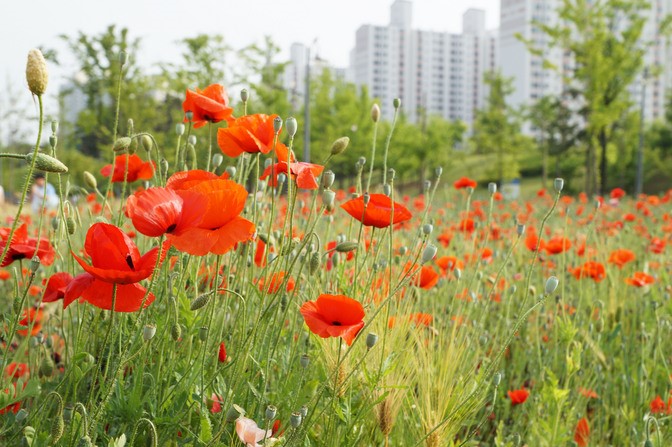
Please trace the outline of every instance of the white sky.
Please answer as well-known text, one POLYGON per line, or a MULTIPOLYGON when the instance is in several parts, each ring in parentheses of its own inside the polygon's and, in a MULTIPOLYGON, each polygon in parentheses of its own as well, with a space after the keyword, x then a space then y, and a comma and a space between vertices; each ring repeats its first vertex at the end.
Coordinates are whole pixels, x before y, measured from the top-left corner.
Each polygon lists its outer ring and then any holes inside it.
MULTIPOLYGON (((355 31, 362 24, 388 24, 391 0, 204 0, 194 2, 170 0, 0 0, 0 96, 4 95, 8 79, 17 87, 25 86, 24 74, 26 57, 31 48, 41 46, 64 50, 58 34, 74 35, 80 30, 88 34, 100 34, 110 24, 128 28, 131 38, 140 37, 142 48, 136 59, 142 66, 150 67, 158 61, 175 62, 180 55, 175 40, 203 33, 222 34, 228 44, 237 49, 254 42, 260 42, 264 35, 270 35, 282 49, 285 58, 292 42, 311 43, 316 37, 319 56, 338 66, 347 66, 349 52, 354 45, 355 31)), ((498 27, 500 0, 413 0, 413 28, 440 31, 460 32, 463 13, 469 8, 485 9, 488 29, 498 27)), ((66 69, 61 72, 52 72, 51 85, 61 83, 62 77, 75 71, 66 69)))

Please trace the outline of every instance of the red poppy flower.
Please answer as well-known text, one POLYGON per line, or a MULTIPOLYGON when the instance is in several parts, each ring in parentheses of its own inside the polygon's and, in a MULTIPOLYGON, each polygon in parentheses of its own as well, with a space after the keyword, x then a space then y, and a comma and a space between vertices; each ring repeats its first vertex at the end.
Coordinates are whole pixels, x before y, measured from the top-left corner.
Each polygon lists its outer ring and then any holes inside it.
POLYGON ((42 307, 37 307, 33 306, 26 310, 22 314, 22 318, 19 322, 19 326, 26 329, 17 330, 17 333, 22 336, 27 336, 30 330, 30 335, 37 335, 42 329, 42 320, 44 315, 42 307))
MULTIPOLYGON (((7 401, 13 401, 17 397, 18 391, 12 384, 9 388, 5 388, 1 393, 5 395, 2 400, 7 401)), ((8 412, 11 412, 15 414, 20 410, 21 406, 21 402, 15 402, 3 408, 0 408, 0 416, 8 412)))
POLYGON ((434 287, 438 282, 439 278, 439 274, 429 265, 424 265, 414 279, 413 282, 414 285, 423 289, 428 290, 434 287))
POLYGON ((627 194, 626 193, 623 189, 619 188, 615 188, 611 191, 610 195, 610 198, 615 199, 619 199, 625 196, 627 194))
MULTIPOLYGON (((290 178, 295 180, 298 188, 305 189, 317 189, 319 185, 316 178, 322 173, 324 167, 320 165, 302 162, 289 162, 291 173, 290 178)), ((273 187, 277 186, 277 178, 280 173, 288 174, 288 162, 281 161, 270 166, 266 167, 259 179, 263 180, 270 176, 269 185, 273 187)))
POLYGON ((581 388, 583 387, 579 388, 579 393, 583 396, 590 399, 598 399, 599 397, 597 393, 593 390, 591 389, 581 388))
MULTIPOLYGON (((228 128, 219 128, 217 134, 217 141, 219 146, 223 153, 230 157, 236 157, 244 153, 259 153, 268 154, 273 148, 273 143, 275 138, 274 121, 279 115, 254 114, 241 117, 229 123, 228 128)), ((283 145, 279 141, 276 145, 283 145)))
POLYGON ((221 342, 219 346, 218 353, 218 360, 220 363, 224 363, 226 361, 227 355, 225 344, 224 342, 221 342))
POLYGON ((644 272, 635 272, 632 277, 624 279, 626 283, 637 287, 643 287, 647 285, 651 284, 655 282, 655 278, 652 276, 644 272))
POLYGON ((587 419, 583 416, 578 422, 575 429, 574 437, 574 441, 577 443, 578 447, 587 447, 590 434, 590 428, 587 419))
MULTIPOLYGON (((270 294, 274 294, 279 291, 281 286, 285 279, 285 271, 278 271, 269 276, 267 279, 263 278, 259 279, 258 284, 259 289, 263 292, 270 294)), ((290 277, 287 281, 287 284, 285 290, 289 292, 295 289, 295 282, 293 278, 290 277)))
POLYGON ((621 268, 627 263, 635 260, 636 258, 635 254, 633 251, 626 249, 619 249, 612 251, 609 257, 608 262, 617 266, 621 268))
POLYGON ((511 406, 515 406, 524 403, 527 399, 529 395, 529 391, 524 388, 518 390, 506 391, 511 401, 511 406))
POLYGON ((454 188, 457 189, 463 189, 471 187, 472 188, 476 188, 477 184, 478 183, 474 180, 470 179, 467 177, 463 177, 458 180, 454 182, 454 188))
POLYGON ((466 219, 462 219, 458 225, 458 230, 464 232, 471 233, 476 230, 475 229, 475 223, 473 219, 469 218, 464 218, 466 219))
POLYGON ((672 398, 668 399, 667 406, 662 399, 660 395, 657 395, 650 403, 650 410, 652 414, 672 414, 672 398))
POLYGON ((578 279, 586 277, 592 278, 595 282, 599 282, 606 278, 606 271, 604 267, 601 263, 593 261, 588 261, 584 265, 573 270, 573 275, 578 279))
POLYGON ((544 248, 547 253, 552 255, 561 253, 567 250, 571 247, 571 243, 569 239, 562 237, 554 237, 549 240, 544 244, 544 248))
POLYGON ((525 242, 526 246, 530 251, 534 251, 537 249, 537 245, 539 245, 539 250, 544 249, 544 242, 542 238, 541 241, 538 235, 535 228, 530 227, 527 231, 525 242))
POLYGON ((185 229, 195 226, 200 222, 208 204, 205 196, 187 191, 178 191, 168 188, 150 188, 150 189, 138 192, 128 197, 126 204, 126 215, 131 219, 134 226, 139 232, 147 236, 156 237, 166 233, 177 235, 181 234, 185 229), (188 207, 183 206, 185 200, 189 201, 188 207), (188 210, 190 212, 182 212, 188 210))
POLYGON ((347 344, 351 345, 360 330, 364 327, 364 323, 363 319, 365 315, 363 307, 358 301, 343 295, 337 295, 323 294, 318 297, 316 301, 307 301, 301 307, 300 311, 304 318, 311 332, 323 338, 334 337, 342 337, 347 344))
POLYGON ((444 256, 439 258, 435 261, 438 266, 444 271, 448 271, 448 270, 452 271, 456 268, 463 269, 464 267, 463 262, 454 256, 444 256))
MULTIPOLYGON (((216 123, 221 121, 231 119, 233 110, 229 105, 229 100, 226 91, 222 85, 218 84, 212 84, 201 91, 200 89, 186 91, 186 98, 183 104, 183 112, 193 112, 192 122, 195 129, 204 126, 207 122, 216 123)), ((184 122, 188 122, 186 116, 184 122)))
POLYGON ((364 195, 350 200, 341 205, 344 210, 353 217, 361 222, 366 226, 372 226, 378 228, 385 228, 392 224, 396 224, 410 220, 412 216, 406 207, 396 202, 393 203, 389 197, 383 194, 371 194, 368 205, 364 205, 364 195))
POLYGON ((127 160, 128 158, 128 172, 126 176, 127 183, 131 183, 140 180, 148 180, 153 177, 156 166, 155 162, 143 162, 141 158, 136 154, 129 155, 127 154, 123 154, 116 157, 115 158, 114 168, 111 164, 103 167, 100 172, 104 177, 108 177, 112 174, 112 182, 118 183, 124 181, 124 175, 126 168, 127 160))
MULTIPOLYGON (((151 275, 156 264, 158 253, 158 247, 154 248, 142 256, 130 237, 117 227, 109 224, 101 223, 96 223, 89 228, 85 242, 85 250, 91 258, 91 266, 73 253, 74 257, 86 272, 75 277, 66 288, 64 299, 64 308, 80 297, 91 304, 102 309, 111 310, 113 289, 115 284, 117 285, 114 311, 123 312, 133 312, 139 310, 146 293, 146 289, 137 283, 151 275)), ((152 303, 155 296, 150 292, 145 301, 145 307, 152 303)), ((162 249, 162 260, 165 255, 170 244, 166 241, 162 249)))
POLYGON ((60 272, 52 275, 47 281, 44 295, 42 301, 43 303, 53 302, 64 298, 66 288, 73 278, 68 272, 60 272))
MULTIPOLYGON (((0 265, 0 267, 6 267, 16 260, 27 259, 31 259, 35 254, 40 260, 41 264, 48 266, 52 264, 55 258, 55 252, 50 242, 44 237, 40 238, 39 245, 37 238, 28 237, 27 223, 23 223, 14 233, 13 238, 5 257, 0 265)), ((0 253, 4 250, 11 228, 0 228, 0 253)))
POLYGON ((29 369, 27 364, 23 363, 11 362, 5 369, 5 374, 9 377, 16 379, 26 376, 27 378, 29 374, 29 369))
MULTIPOLYGON (((250 221, 239 216, 245 205, 248 193, 242 186, 232 181, 220 178, 213 174, 202 171, 195 170, 177 173, 168 179, 166 187, 178 191, 187 191, 201 196, 206 200, 207 206, 199 223, 195 226, 186 228, 178 234, 170 234, 169 239, 178 250, 194 255, 201 256, 208 253, 217 254, 224 254, 231 250, 238 243, 250 240, 255 232, 255 225, 250 221)), ((196 216, 197 201, 185 200, 182 213, 196 216)))

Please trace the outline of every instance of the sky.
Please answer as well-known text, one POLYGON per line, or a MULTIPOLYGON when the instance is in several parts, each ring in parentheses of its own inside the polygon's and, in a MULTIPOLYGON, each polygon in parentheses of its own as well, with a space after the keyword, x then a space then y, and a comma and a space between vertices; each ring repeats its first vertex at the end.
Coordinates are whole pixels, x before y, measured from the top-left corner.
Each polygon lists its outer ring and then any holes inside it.
MULTIPOLYGON (((65 55, 67 51, 58 36, 62 34, 75 35, 80 31, 91 35, 100 34, 111 24, 128 28, 130 38, 141 38, 141 52, 134 56, 141 66, 150 68, 158 62, 178 62, 179 49, 175 42, 180 39, 203 33, 221 34, 229 45, 237 49, 261 40, 266 35, 270 35, 282 51, 281 57, 287 58, 290 45, 294 42, 309 44, 317 39, 315 49, 320 57, 337 66, 347 66, 349 52, 353 47, 357 28, 364 24, 386 25, 389 21, 389 10, 392 0, 203 0, 196 2, 169 0, 29 0, 23 1, 1 0, 0 19, 0 104, 9 82, 15 90, 25 86, 25 64, 28 51, 35 47, 53 48, 65 55)), ((500 0, 413 0, 413 28, 438 31, 461 32, 462 13, 471 7, 486 10, 486 22, 488 29, 498 27, 500 0)), ((51 94, 66 76, 72 75, 75 67, 65 67, 61 70, 50 70, 51 94)))

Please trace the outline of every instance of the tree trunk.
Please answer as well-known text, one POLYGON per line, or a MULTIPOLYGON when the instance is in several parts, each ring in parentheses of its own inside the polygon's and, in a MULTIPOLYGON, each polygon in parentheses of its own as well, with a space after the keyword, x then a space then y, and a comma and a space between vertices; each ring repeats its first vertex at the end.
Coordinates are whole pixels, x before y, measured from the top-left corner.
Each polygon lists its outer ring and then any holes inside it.
POLYGON ((606 127, 602 127, 599 134, 599 142, 601 150, 600 161, 600 187, 598 193, 601 194, 605 194, 607 190, 608 183, 607 174, 607 150, 608 142, 606 130, 606 127))

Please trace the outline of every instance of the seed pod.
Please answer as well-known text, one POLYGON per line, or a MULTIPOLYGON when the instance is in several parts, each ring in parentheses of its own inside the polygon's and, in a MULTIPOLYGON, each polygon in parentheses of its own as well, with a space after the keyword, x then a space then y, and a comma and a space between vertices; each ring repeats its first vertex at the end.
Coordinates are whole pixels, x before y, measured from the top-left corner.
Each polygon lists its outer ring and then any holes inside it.
POLYGON ((266 409, 265 414, 267 420, 273 420, 276 416, 277 412, 277 408, 276 407, 272 405, 268 405, 266 409))
POLYGON ((182 333, 181 327, 178 323, 174 323, 171 328, 171 336, 174 341, 178 341, 181 337, 181 331, 182 333))
POLYGON ((93 445, 91 440, 89 436, 88 435, 84 435, 86 436, 81 437, 78 443, 78 447, 92 447, 93 445))
POLYGON ((374 333, 369 333, 368 335, 367 333, 366 343, 367 349, 370 349, 374 347, 378 340, 378 335, 374 333))
POLYGON ((63 435, 65 425, 63 417, 61 413, 59 413, 54 420, 51 427, 51 441, 55 446, 63 435))
POLYGON ((66 226, 68 233, 68 234, 72 235, 74 234, 76 229, 76 225, 75 221, 72 217, 68 216, 65 219, 66 226))
POLYGON ((38 374, 41 377, 50 377, 53 373, 55 366, 50 356, 45 356, 41 362, 39 367, 38 374))
POLYGON ((293 428, 297 428, 301 425, 302 421, 302 418, 301 413, 297 412, 293 412, 290 417, 290 423, 293 428))
POLYGON ((34 95, 41 96, 45 93, 48 83, 48 72, 45 58, 39 49, 33 49, 29 51, 26 68, 26 78, 29 89, 34 95))
POLYGON ((393 105, 395 109, 399 109, 401 105, 401 99, 399 98, 394 98, 393 101, 393 105))
POLYGON ((243 409, 239 406, 235 404, 233 404, 229 409, 226 414, 226 420, 229 424, 233 422, 240 417, 245 415, 245 410, 243 409))
POLYGON ((350 140, 349 137, 346 136, 344 137, 339 138, 333 142, 331 149, 331 155, 337 155, 345 151, 348 145, 350 140))
POLYGON ((343 242, 337 245, 335 249, 336 249, 336 251, 341 253, 345 253, 356 250, 358 247, 358 242, 350 241, 348 242, 343 242))
POLYGON ((554 292, 558 286, 559 282, 558 278, 554 276, 552 276, 547 279, 545 286, 545 294, 548 295, 554 292))
POLYGON ((247 102, 249 97, 249 93, 247 89, 242 89, 240 93, 240 97, 242 102, 245 103, 247 102))
POLYGON ((309 272, 311 275, 316 273, 319 269, 321 265, 321 254, 318 252, 314 252, 310 255, 309 264, 309 272))
POLYGON ((157 328, 155 324, 147 324, 143 329, 143 338, 145 341, 149 341, 155 336, 157 328))
POLYGON ((298 125, 297 121, 294 117, 290 117, 285 120, 285 126, 287 130, 289 137, 292 138, 294 137, 298 129, 298 125))
POLYGON ((212 163, 214 168, 218 168, 222 163, 224 159, 223 155, 221 153, 217 153, 213 155, 212 159, 212 163))
POLYGON ((432 260, 436 256, 437 252, 438 251, 436 246, 432 244, 428 244, 423 251, 421 258, 421 262, 424 264, 432 260))
POLYGON ((556 178, 554 181, 554 188, 556 192, 560 192, 563 190, 564 184, 564 179, 560 178, 556 178))
MULTIPOLYGON (((57 173, 67 173, 68 171, 67 166, 57 159, 46 154, 41 153, 37 153, 35 161, 35 168, 42 171, 46 172, 57 173)), ((32 162, 33 154, 31 153, 25 156, 26 162, 30 163, 32 162)))
POLYGON ((210 297, 212 292, 208 292, 199 296, 191 302, 190 309, 193 311, 200 309, 203 307, 208 304, 210 297))
POLYGON ((306 368, 309 366, 310 362, 310 358, 309 356, 304 354, 305 355, 302 355, 300 359, 300 363, 301 367, 306 368))
POLYGON ((182 136, 184 134, 185 130, 185 125, 182 123, 177 123, 175 129, 176 133, 178 136, 182 136))
POLYGON ((278 116, 274 119, 273 123, 274 133, 277 134, 281 131, 283 123, 283 120, 278 116))
POLYGON ((371 118, 374 123, 375 123, 379 122, 380 118, 381 112, 380 108, 378 104, 374 104, 372 107, 371 112, 371 118))

